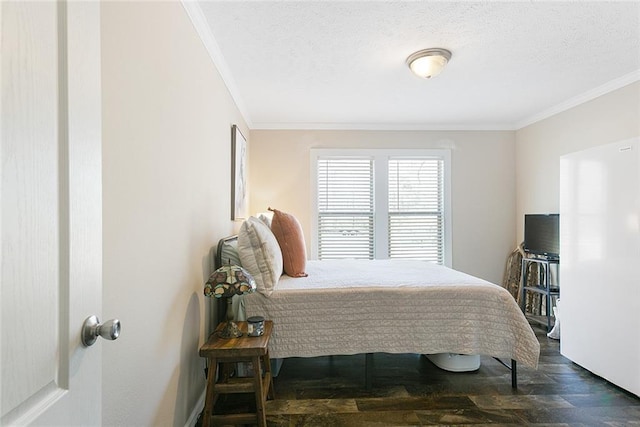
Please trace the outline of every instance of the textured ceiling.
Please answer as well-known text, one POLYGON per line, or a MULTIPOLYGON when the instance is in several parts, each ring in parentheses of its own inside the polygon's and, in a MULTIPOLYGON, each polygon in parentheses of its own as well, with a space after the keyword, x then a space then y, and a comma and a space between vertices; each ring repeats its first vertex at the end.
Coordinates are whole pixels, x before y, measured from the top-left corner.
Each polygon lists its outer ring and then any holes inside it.
POLYGON ((210 30, 209 50, 251 128, 424 129, 516 129, 558 111, 640 79, 640 1, 622 2, 536 2, 332 1, 200 1, 195 8, 186 6, 192 19, 200 12, 200 34, 210 30), (431 80, 423 80, 411 74, 404 60, 415 50, 441 46, 453 52, 452 59, 441 75, 431 80))

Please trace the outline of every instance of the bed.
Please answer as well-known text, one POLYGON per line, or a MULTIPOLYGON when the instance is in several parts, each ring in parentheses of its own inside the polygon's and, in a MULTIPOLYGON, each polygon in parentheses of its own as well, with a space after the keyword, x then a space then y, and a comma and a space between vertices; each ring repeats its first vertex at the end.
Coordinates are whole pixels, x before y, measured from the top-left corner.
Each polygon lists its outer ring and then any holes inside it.
MULTIPOLYGON (((281 276, 269 295, 259 292, 242 296, 246 316, 261 316, 274 321, 274 327, 269 349, 272 358, 306 357, 337 355, 367 354, 366 383, 369 388, 371 383, 370 365, 373 353, 402 353, 431 354, 444 353, 492 356, 511 369, 512 387, 517 387, 516 363, 532 368, 538 368, 539 343, 532 329, 511 294, 505 288, 449 268, 418 260, 328 260, 306 262, 307 277, 281 276), (502 359, 511 360, 509 365, 502 359)), ((219 241, 216 263, 228 262, 239 263, 236 236, 219 241)))

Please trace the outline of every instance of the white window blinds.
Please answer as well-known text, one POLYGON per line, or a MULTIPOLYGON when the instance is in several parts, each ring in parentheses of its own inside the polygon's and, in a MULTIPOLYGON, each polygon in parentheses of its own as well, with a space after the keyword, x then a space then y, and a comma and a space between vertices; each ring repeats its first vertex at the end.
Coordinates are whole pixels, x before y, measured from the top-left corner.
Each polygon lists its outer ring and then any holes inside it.
POLYGON ((439 264, 443 264, 444 248, 444 179, 443 160, 439 158, 392 158, 388 162, 388 252, 389 258, 404 258, 423 259, 439 264))
POLYGON ((450 151, 444 150, 312 149, 312 176, 315 207, 314 215, 312 257, 319 259, 352 258, 409 258, 425 260, 439 264, 450 265, 450 234, 448 230, 450 222, 450 151))
POLYGON ((369 157, 350 157, 348 158, 319 158, 317 163, 318 255, 318 259, 355 258, 373 259, 373 160, 369 157))

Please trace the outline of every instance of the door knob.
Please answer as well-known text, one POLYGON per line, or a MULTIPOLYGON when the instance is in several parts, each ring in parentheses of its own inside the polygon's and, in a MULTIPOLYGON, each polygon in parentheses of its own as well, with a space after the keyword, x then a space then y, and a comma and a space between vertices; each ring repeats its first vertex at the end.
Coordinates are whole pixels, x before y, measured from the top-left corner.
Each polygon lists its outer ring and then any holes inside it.
POLYGON ((97 316, 93 315, 86 319, 83 325, 81 333, 81 341, 86 347, 93 345, 99 336, 108 340, 113 340, 117 339, 120 333, 121 327, 120 321, 117 319, 112 319, 100 324, 97 316))

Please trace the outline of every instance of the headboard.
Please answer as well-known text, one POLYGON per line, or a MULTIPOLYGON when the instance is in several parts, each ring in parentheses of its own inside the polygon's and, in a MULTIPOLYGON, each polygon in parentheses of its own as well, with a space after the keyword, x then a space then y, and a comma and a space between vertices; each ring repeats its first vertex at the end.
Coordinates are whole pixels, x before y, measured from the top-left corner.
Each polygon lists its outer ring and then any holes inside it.
MULTIPOLYGON (((238 265, 240 265, 240 261, 237 249, 237 235, 226 237, 219 240, 216 250, 214 262, 214 269, 216 269, 227 263, 238 265)), ((223 322, 226 318, 226 312, 227 308, 226 299, 222 298, 216 298, 216 304, 218 316, 218 322, 223 322)))
POLYGON ((214 263, 215 270, 225 264, 241 265, 237 249, 237 242, 238 236, 234 235, 232 236, 226 237, 219 240, 217 247, 214 263))

